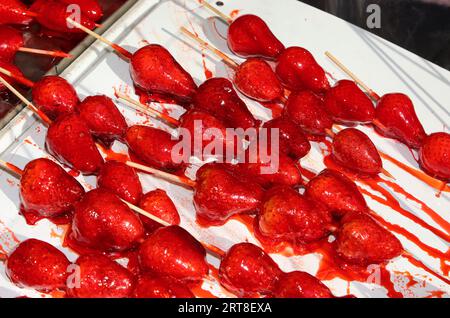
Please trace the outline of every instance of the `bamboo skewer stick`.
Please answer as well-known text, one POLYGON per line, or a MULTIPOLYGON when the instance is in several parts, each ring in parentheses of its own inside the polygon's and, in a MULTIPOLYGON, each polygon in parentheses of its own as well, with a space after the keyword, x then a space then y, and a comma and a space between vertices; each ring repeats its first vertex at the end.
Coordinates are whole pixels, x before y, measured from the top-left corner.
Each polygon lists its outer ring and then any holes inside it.
POLYGON ((115 94, 118 98, 120 100, 124 102, 128 105, 134 109, 145 112, 155 118, 162 119, 171 125, 177 127, 180 125, 180 122, 176 119, 153 108, 143 104, 131 98, 127 95, 116 91, 115 94))
POLYGON ((55 57, 68 58, 73 58, 73 56, 71 54, 60 51, 54 51, 38 49, 32 48, 22 47, 18 49, 20 50, 18 51, 22 52, 35 54, 51 56, 55 57))
POLYGON ((225 14, 210 4, 205 0, 200 0, 199 3, 203 5, 202 6, 210 11, 216 15, 224 22, 227 24, 231 24, 233 21, 233 19, 229 16, 225 14))
POLYGON ((45 124, 50 125, 52 121, 50 120, 46 114, 41 111, 36 107, 29 101, 18 91, 3 78, 0 75, 0 82, 4 85, 14 94, 30 109, 37 115, 39 116, 39 117, 45 124))
POLYGON ((201 39, 197 36, 188 30, 184 27, 181 27, 181 32, 183 33, 201 45, 202 48, 209 50, 219 57, 220 58, 229 66, 234 69, 237 69, 239 66, 239 64, 233 60, 228 56, 227 55, 216 48, 212 46, 207 42, 201 39))
POLYGON ((328 51, 324 53, 327 57, 349 76, 359 85, 367 92, 369 93, 369 95, 375 102, 379 100, 381 98, 372 90, 361 80, 352 72, 344 65, 333 55, 329 52, 328 51))
POLYGON ((34 87, 35 83, 26 78, 22 76, 17 74, 13 74, 13 73, 1 67, 0 68, 0 73, 1 73, 8 76, 12 78, 18 82, 26 86, 31 88, 34 87))
POLYGON ((112 48, 117 52, 129 60, 132 56, 133 54, 127 50, 120 46, 114 43, 102 36, 101 36, 75 21, 67 17, 66 21, 70 24, 76 27, 97 39, 106 44, 112 48))

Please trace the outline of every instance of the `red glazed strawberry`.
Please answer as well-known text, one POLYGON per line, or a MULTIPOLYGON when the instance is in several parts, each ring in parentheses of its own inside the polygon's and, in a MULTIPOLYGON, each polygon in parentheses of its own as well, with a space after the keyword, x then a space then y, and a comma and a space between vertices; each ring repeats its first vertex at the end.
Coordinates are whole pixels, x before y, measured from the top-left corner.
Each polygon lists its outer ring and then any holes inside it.
POLYGON ((255 245, 248 243, 240 243, 231 247, 221 262, 219 270, 219 278, 220 282, 224 287, 238 296, 245 297, 252 297, 259 294, 266 295, 271 293, 276 283, 282 274, 282 272, 278 266, 269 255, 265 253, 262 249, 255 245))
POLYGON ((276 69, 276 74, 284 86, 290 90, 296 91, 303 90, 310 90, 315 93, 322 93, 327 91, 330 87, 330 85, 325 72, 321 66, 316 61, 311 53, 305 49, 300 47, 289 47, 278 57, 276 69))
POLYGON ((307 138, 300 127, 295 124, 289 119, 285 117, 278 117, 280 118, 273 119, 265 123, 262 127, 269 130, 268 132, 268 136, 271 136, 270 129, 279 129, 279 147, 280 151, 285 153, 290 156, 295 160, 299 160, 307 155, 311 149, 311 146, 307 138))
POLYGON ((161 228, 155 231, 139 248, 139 261, 141 269, 145 271, 149 271, 158 275, 171 277, 175 279, 187 282, 200 281, 208 275, 209 269, 206 259, 206 251, 202 245, 183 228, 175 226, 161 228))
POLYGON ((155 275, 149 274, 145 274, 140 276, 137 280, 131 297, 136 298, 195 298, 194 294, 191 292, 187 286, 170 278, 166 277, 159 277, 155 275))
MULTIPOLYGON (((15 77, 19 77, 24 79, 26 80, 23 73, 22 73, 20 69, 13 64, 0 60, 0 67, 1 67, 12 73, 15 77)), ((1 73, 0 72, 0 76, 7 81, 10 85, 15 85, 17 81, 15 79, 1 73)), ((9 91, 4 84, 0 82, 0 92, 7 91, 9 91)))
POLYGON ((75 212, 73 220, 71 238, 81 246, 101 251, 124 251, 133 248, 143 239, 144 229, 139 217, 133 212, 117 196, 106 190, 102 189, 96 189, 87 193, 83 199, 75 207, 75 212))
POLYGON ((274 290, 274 297, 277 298, 335 298, 331 292, 327 286, 326 286, 319 280, 313 276, 305 272, 296 271, 288 273, 282 275, 277 284, 274 290))
POLYGON ((331 215, 322 206, 315 203, 304 196, 300 195, 297 191, 287 187, 276 187, 268 191, 263 201, 257 222, 258 232, 264 236, 276 241, 290 242, 296 244, 303 244, 319 240, 325 237, 329 234, 329 227, 331 223, 331 215))
POLYGON ((422 125, 415 112, 413 103, 408 96, 400 93, 385 94, 379 101, 376 108, 375 118, 376 122, 376 130, 385 137, 396 139, 404 143, 411 148, 418 149, 426 137, 426 134, 422 125))
POLYGON ((195 83, 192 78, 181 66, 165 48, 159 45, 153 44, 144 47, 135 52, 131 59, 130 68, 131 66, 131 75, 136 86, 149 93, 155 93, 165 95, 169 97, 175 98, 181 102, 190 102, 197 88, 195 83))
POLYGON ((66 284, 67 272, 70 262, 62 252, 48 243, 34 239, 28 239, 18 245, 12 253, 8 257, 6 265, 6 273, 13 283, 21 287, 33 288, 39 291, 47 292, 59 289, 64 289, 66 284))
POLYGON ((450 181, 450 134, 442 132, 432 134, 426 137, 419 151, 419 162, 422 169, 432 176, 443 180, 447 182, 450 181))
POLYGON ((50 218, 62 215, 72 211, 74 204, 80 201, 85 192, 79 182, 53 161, 46 159, 39 159, 31 161, 27 164, 21 177, 20 193, 22 208, 26 214, 31 213, 41 217, 46 217, 50 218))
POLYGON ((305 195, 314 201, 319 202, 327 207, 334 215, 341 216, 350 212, 359 212, 364 213, 368 212, 368 207, 364 198, 355 183, 340 172, 334 170, 326 169, 310 181, 306 186, 305 195))
POLYGON ((122 140, 126 132, 128 127, 124 117, 110 98, 102 95, 103 96, 90 96, 83 100, 77 107, 80 116, 86 123, 94 137, 98 138, 103 143, 108 146, 112 144, 114 140, 122 140))
POLYGON ((125 139, 127 144, 130 149, 131 153, 137 156, 141 160, 147 164, 159 169, 170 170, 175 170, 181 168, 183 164, 174 162, 172 155, 172 150, 179 141, 174 139, 170 134, 162 130, 146 126, 137 126, 137 125, 129 128, 126 134, 125 139))
POLYGON ((48 130, 46 140, 46 146, 49 152, 60 161, 77 170, 84 174, 88 175, 97 173, 103 164, 103 159, 98 150, 90 133, 88 128, 82 119, 75 113, 70 115, 62 116, 51 124, 48 130))
POLYGON ((24 41, 23 37, 22 32, 16 29, 9 26, 0 26, 0 59, 6 62, 12 62, 17 52, 20 48, 24 46, 24 41))
POLYGON ((217 225, 224 224, 232 215, 244 213, 248 214, 253 213, 259 208, 263 194, 263 190, 258 184, 235 175, 226 169, 224 165, 218 164, 205 164, 197 172, 197 183, 194 195, 194 202, 197 214, 197 218, 201 221, 205 221, 212 225, 217 225))
POLYGON ((77 94, 72 85, 63 78, 58 76, 45 76, 35 84, 32 91, 34 104, 51 119, 55 119, 61 115, 73 113, 79 101, 77 94))
POLYGON ((382 162, 379 153, 375 146, 366 134, 354 128, 349 128, 343 130, 337 134, 334 138, 332 146, 332 157, 337 163, 346 168, 354 171, 362 175, 376 175, 380 173, 382 169, 382 162))
MULTIPOLYGON (((58 0, 36 0, 30 8, 31 11, 37 14, 36 19, 41 25, 50 30, 58 32, 67 33, 82 33, 85 32, 79 29, 80 28, 73 27, 65 20, 68 18, 72 18, 73 11, 68 9, 67 4, 62 3, 58 0), (49 13, 51 13, 51 17, 49 17, 49 13)), ((85 27, 91 30, 95 29, 95 23, 83 14, 82 13, 79 23, 85 27)))
POLYGON ((377 264, 387 261, 400 255, 403 250, 402 245, 396 237, 388 231, 382 227, 369 216, 361 213, 347 213, 341 221, 341 225, 339 229, 336 233, 336 251, 341 258, 350 263, 365 266, 371 264, 377 264))
POLYGON ((223 120, 229 127, 246 129, 252 127, 257 127, 260 122, 254 118, 244 102, 240 98, 234 89, 232 84, 228 79, 222 78, 211 78, 199 86, 199 87, 193 99, 194 108, 206 111, 210 113, 218 118, 223 120))
MULTIPOLYGON (((153 215, 173 225, 180 225, 180 217, 176 208, 173 202, 164 190, 156 189, 145 194, 140 201, 139 207, 153 215)), ((154 232, 158 228, 162 226, 160 224, 140 214, 141 221, 142 221, 146 230, 150 232, 154 232)))
POLYGON ((329 113, 331 118, 336 122, 346 124, 350 124, 369 123, 373 121, 375 114, 375 108, 369 97, 357 86, 355 82, 348 80, 341 80, 326 93, 324 103, 326 111, 329 113))
POLYGON ((10 24, 27 25, 31 23, 32 19, 27 13, 27 8, 21 1, 17 0, 2 0, 0 3, 0 25, 6 24, 10 24))
POLYGON ((275 59, 285 48, 283 44, 276 38, 267 25, 259 16, 247 14, 239 17, 233 21, 229 27, 227 39, 230 50, 237 55, 244 57, 258 56, 269 59, 275 59))
POLYGON ((78 5, 80 8, 82 13, 89 19, 96 22, 100 20, 103 16, 103 11, 100 5, 97 0, 57 0, 68 5, 78 5))
POLYGON ((208 156, 215 158, 223 159, 227 153, 227 150, 234 153, 239 149, 243 148, 242 141, 238 143, 238 139, 233 136, 227 139, 227 128, 223 122, 212 115, 204 111, 195 109, 191 109, 184 114, 180 119, 180 135, 183 138, 188 138, 191 148, 191 155, 192 155, 202 160, 209 160, 208 156), (217 148, 212 146, 217 145, 217 148))
POLYGON ((126 298, 130 296, 134 286, 134 277, 127 269, 105 256, 98 254, 93 254, 89 255, 84 255, 79 257, 74 265, 79 268, 74 271, 73 278, 69 277, 67 285, 68 296, 74 298, 126 298))
POLYGON ((289 157, 282 153, 272 156, 272 161, 267 162, 260 155, 260 150, 258 150, 258 155, 254 159, 251 154, 255 152, 251 148, 246 154, 246 158, 245 162, 227 166, 228 169, 238 175, 244 175, 265 188, 269 188, 276 185, 298 186, 302 184, 302 176, 297 163, 289 157))
POLYGON ((250 98, 262 102, 271 102, 279 100, 283 97, 283 90, 281 84, 277 78, 270 65, 264 60, 256 58, 250 58, 239 66, 235 75, 234 82, 239 91, 250 98))
POLYGON ((138 204, 143 194, 142 186, 137 173, 134 169, 121 162, 113 161, 109 161, 104 164, 99 173, 97 182, 99 187, 110 191, 129 203, 136 205, 138 204))
POLYGON ((310 91, 301 91, 296 93, 292 93, 289 97, 284 110, 284 116, 288 118, 301 127, 306 132, 313 135, 326 135, 326 130, 332 128, 333 122, 325 110, 323 102, 319 97, 310 91))

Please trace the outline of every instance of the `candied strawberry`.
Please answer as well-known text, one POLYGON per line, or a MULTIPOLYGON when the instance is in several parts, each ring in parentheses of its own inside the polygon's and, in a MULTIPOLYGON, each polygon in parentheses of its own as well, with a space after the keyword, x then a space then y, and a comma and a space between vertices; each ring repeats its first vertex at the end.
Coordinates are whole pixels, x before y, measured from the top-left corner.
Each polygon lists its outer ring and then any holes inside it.
POLYGON ((132 294, 132 298, 195 298, 194 294, 190 290, 185 284, 176 281, 170 278, 166 277, 159 277, 155 275, 151 274, 145 274, 138 277, 135 287, 132 294))
POLYGON ((432 176, 441 179, 445 181, 450 181, 450 134, 442 132, 432 134, 426 137, 419 151, 419 162, 421 167, 428 173, 432 176))
MULTIPOLYGON (((139 207, 153 215, 173 225, 180 225, 180 217, 178 212, 173 202, 164 190, 156 189, 145 194, 140 201, 139 207)), ((150 232, 154 232, 157 228, 161 227, 161 225, 145 216, 140 215, 141 220, 143 223, 146 230, 150 232)))
POLYGON ((66 256, 59 250, 48 243, 35 239, 29 239, 19 244, 9 256, 6 265, 6 273, 12 282, 21 287, 33 288, 39 291, 48 292, 60 289, 64 289, 66 285, 67 271, 70 263, 66 256))
POLYGON ((219 272, 219 278, 220 282, 224 287, 238 296, 244 297, 255 296, 259 294, 266 295, 271 295, 275 285, 282 274, 282 272, 278 266, 269 255, 265 253, 262 249, 255 245, 248 243, 241 243, 232 246, 223 258, 220 265, 219 272))
POLYGON ((227 38, 230 50, 237 55, 245 57, 254 56, 258 56, 270 59, 275 59, 285 48, 283 44, 276 38, 267 25, 261 18, 255 15, 248 14, 236 18, 229 26, 227 38))
POLYGON ((313 276, 305 272, 296 271, 288 273, 282 275, 277 284, 274 290, 274 297, 279 298, 335 298, 331 292, 327 286, 326 286, 319 280, 313 276))
POLYGON ((140 182, 139 177, 135 169, 128 166, 124 163, 116 161, 108 161, 102 167, 98 176, 97 183, 99 187, 109 190, 127 202, 135 205, 138 204, 143 194, 142 186, 140 182))
POLYGON ((124 203, 115 194, 103 189, 96 189, 87 193, 83 199, 75 207, 75 211, 72 226, 71 238, 81 246, 96 250, 108 252, 124 251, 135 247, 143 240, 144 232, 143 226, 138 216, 124 203))
POLYGON ((139 262, 142 270, 152 272, 158 275, 168 276, 178 280, 188 282, 199 281, 208 275, 209 269, 206 259, 206 251, 202 245, 191 235, 185 230, 178 226, 170 226, 157 229, 139 248, 139 262))
POLYGON ((129 297, 134 287, 134 278, 131 272, 114 261, 103 255, 97 254, 83 255, 78 258, 74 265, 78 267, 74 272, 75 277, 69 277, 67 285, 68 296, 74 298, 125 298, 129 297))

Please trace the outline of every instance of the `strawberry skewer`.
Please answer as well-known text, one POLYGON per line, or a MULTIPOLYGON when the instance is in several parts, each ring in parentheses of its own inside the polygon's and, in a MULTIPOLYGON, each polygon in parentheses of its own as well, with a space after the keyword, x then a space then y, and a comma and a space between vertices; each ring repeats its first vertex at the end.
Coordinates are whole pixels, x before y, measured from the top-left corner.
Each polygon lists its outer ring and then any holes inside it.
MULTIPOLYGON (((438 179, 441 184, 439 190, 445 189, 450 179, 450 168, 447 159, 450 154, 450 135, 446 133, 438 133, 427 136, 415 112, 414 107, 411 101, 406 95, 400 94, 388 94, 381 97, 377 94, 352 72, 346 66, 330 53, 326 51, 326 56, 331 59, 334 63, 366 91, 373 100, 378 103, 376 110, 376 116, 372 123, 380 133, 389 138, 394 138, 405 144, 413 149, 418 149, 419 153, 419 163, 422 169, 430 176, 438 179)), ((417 177, 418 173, 411 173, 417 177)), ((389 156, 383 154, 385 157, 390 158, 389 156)), ((395 164, 395 160, 390 160, 395 164)))

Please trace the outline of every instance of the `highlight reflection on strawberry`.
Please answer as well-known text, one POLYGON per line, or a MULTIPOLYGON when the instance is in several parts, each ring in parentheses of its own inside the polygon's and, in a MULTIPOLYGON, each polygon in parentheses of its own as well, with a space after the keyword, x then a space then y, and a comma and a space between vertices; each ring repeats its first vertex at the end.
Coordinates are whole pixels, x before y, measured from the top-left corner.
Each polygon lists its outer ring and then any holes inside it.
POLYGON ((138 204, 143 194, 142 186, 140 182, 139 177, 135 169, 132 168, 121 162, 115 161, 108 161, 102 167, 98 176, 97 183, 100 188, 106 189, 112 192, 124 200, 134 205, 138 204))
POLYGON ((85 192, 84 189, 77 180, 70 175, 56 163, 48 159, 37 159, 28 163, 25 168, 21 177, 20 194, 22 206, 25 213, 30 213, 35 214, 40 217, 46 217, 50 218, 59 216, 67 213, 73 211, 74 204, 81 200, 85 192))
POLYGON ((72 114, 60 117, 50 125, 47 132, 46 143, 47 150, 61 162, 87 175, 94 174, 98 172, 103 164, 103 159, 98 150, 87 126, 83 120, 77 114, 72 114))
POLYGON ((275 59, 285 48, 283 44, 276 38, 267 25, 262 19, 255 15, 247 14, 237 18, 230 24, 227 37, 229 49, 238 56, 249 57, 256 56, 271 59, 275 59))
MULTIPOLYGON (((173 225, 180 225, 180 217, 178 212, 173 202, 166 192, 166 191, 160 189, 156 189, 145 194, 140 201, 139 207, 153 215, 173 225)), ((145 216, 140 215, 141 221, 143 222, 145 229, 151 233, 152 232, 161 227, 161 225, 145 216)))
POLYGON ((168 97, 175 98, 181 102, 186 103, 190 102, 197 88, 197 86, 189 73, 184 70, 181 66, 165 48, 159 45, 151 44, 140 49, 132 55, 130 65, 132 78, 136 86, 149 93, 154 93, 163 95, 168 97))
POLYGON ((231 247, 223 258, 220 265, 219 272, 219 278, 220 282, 224 287, 238 296, 245 297, 253 297, 260 294, 265 295, 270 295, 283 272, 280 269, 270 256, 257 246, 249 243, 240 243, 231 247))
POLYGON ((200 281, 208 275, 209 269, 206 259, 206 252, 203 246, 183 228, 176 226, 171 226, 158 229, 148 238, 142 243, 139 249, 139 260, 140 268, 144 271, 148 271, 158 275, 167 276, 185 282, 196 282, 200 281))
POLYGON ((72 232, 69 234, 71 239, 81 246, 91 249, 108 252, 118 252, 128 250, 135 247, 142 241, 144 234, 144 228, 138 216, 124 203, 117 196, 106 190, 102 189, 96 189, 87 193, 83 199, 75 207, 75 211, 72 226, 72 232))
POLYGON ((48 292, 60 289, 64 289, 66 285, 67 272, 70 262, 64 254, 56 248, 45 242, 35 239, 29 239, 20 243, 9 256, 6 265, 6 273, 11 280, 13 282, 19 286, 31 288, 44 292, 48 292))
POLYGON ((68 296, 74 298, 126 298, 130 296, 134 286, 134 277, 128 270, 106 256, 98 254, 81 255, 74 264, 79 268, 73 275, 80 275, 68 280, 67 288, 68 296))

